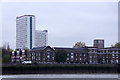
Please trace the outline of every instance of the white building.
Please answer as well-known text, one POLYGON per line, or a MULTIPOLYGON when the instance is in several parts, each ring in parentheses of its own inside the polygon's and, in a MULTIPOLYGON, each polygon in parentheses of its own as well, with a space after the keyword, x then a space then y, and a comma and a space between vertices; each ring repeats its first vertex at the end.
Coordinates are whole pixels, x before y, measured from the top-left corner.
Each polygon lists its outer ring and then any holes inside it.
POLYGON ((120 21, 118 24, 118 42, 120 42, 120 21))
POLYGON ((41 31, 37 30, 35 32, 35 47, 38 47, 47 46, 48 40, 48 31, 46 30, 41 31))
POLYGON ((22 15, 24 16, 17 17, 16 20, 16 48, 26 48, 30 49, 34 47, 35 43, 34 45, 35 33, 35 16, 33 15, 22 15))

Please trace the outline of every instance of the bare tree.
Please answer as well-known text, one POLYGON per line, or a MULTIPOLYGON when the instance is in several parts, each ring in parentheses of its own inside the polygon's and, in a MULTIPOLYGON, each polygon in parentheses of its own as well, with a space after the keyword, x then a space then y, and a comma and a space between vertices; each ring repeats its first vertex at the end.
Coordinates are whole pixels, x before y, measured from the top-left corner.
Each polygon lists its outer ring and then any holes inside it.
POLYGON ((72 47, 74 48, 78 48, 85 47, 86 46, 84 42, 79 42, 75 43, 76 44, 72 47))

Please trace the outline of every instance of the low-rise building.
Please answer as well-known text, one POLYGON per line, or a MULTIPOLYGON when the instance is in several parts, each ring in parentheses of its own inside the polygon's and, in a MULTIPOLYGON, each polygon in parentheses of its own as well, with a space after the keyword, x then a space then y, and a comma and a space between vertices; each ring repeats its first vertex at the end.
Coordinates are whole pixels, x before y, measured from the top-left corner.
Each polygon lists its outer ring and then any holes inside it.
POLYGON ((65 63, 66 64, 72 64, 70 63, 79 64, 88 64, 89 63, 88 58, 87 48, 65 48, 55 47, 51 48, 50 46, 46 46, 44 47, 33 48, 32 50, 29 50, 31 51, 27 54, 29 55, 29 59, 34 63, 56 63, 55 59, 55 55, 58 50, 63 50, 67 52, 67 59, 65 63))
POLYGON ((120 54, 120 49, 111 47, 109 48, 98 49, 98 63, 101 64, 116 64, 120 63, 120 56, 119 58, 120 54))
POLYGON ((28 53, 29 59, 30 60, 34 63, 40 64, 38 63, 43 63, 47 64, 48 63, 52 64, 57 63, 55 60, 55 55, 58 50, 63 50, 67 52, 67 58, 65 64, 119 64, 120 62, 120 49, 116 48, 100 48, 92 47, 76 48, 67 48, 53 47, 53 48, 49 46, 44 46, 46 47, 40 47, 31 49, 28 53))
POLYGON ((89 59, 89 64, 97 64, 98 62, 98 58, 97 60, 98 56, 97 58, 97 52, 98 48, 96 47, 87 47, 88 51, 88 57, 89 55, 88 61, 89 59))
POLYGON ((38 36, 36 38, 36 47, 33 48, 28 51, 28 52, 25 50, 18 49, 12 52, 11 57, 11 62, 14 63, 20 63, 26 59, 27 57, 28 59, 29 60, 33 62, 31 63, 44 64, 57 64, 56 60, 55 59, 57 52, 58 51, 62 50, 66 52, 67 55, 66 60, 64 63, 65 64, 120 64, 120 48, 111 47, 105 48, 104 47, 104 40, 102 39, 98 39, 94 40, 94 46, 89 47, 73 48, 56 47, 54 47, 46 46, 46 41, 44 41, 44 40, 48 40, 47 39, 45 35, 47 35, 47 30, 46 30, 41 33, 45 34, 43 39, 43 40, 40 40, 41 39, 42 39, 41 35, 38 30, 38 36), (41 44, 44 43, 43 45, 41 44), (45 37, 46 39, 44 39, 45 37), (38 47, 39 46, 41 47, 38 47))
POLYGON ((116 48, 100 48, 92 47, 76 48, 67 48, 53 47, 53 48, 49 46, 44 46, 46 47, 40 47, 31 49, 28 54, 29 56, 29 60, 30 60, 35 63, 52 63, 50 64, 56 63, 55 59, 55 55, 58 50, 63 50, 67 52, 67 59, 65 63, 66 64, 116 64, 120 63, 120 49, 116 48))
POLYGON ((26 60, 27 58, 27 54, 26 50, 19 49, 15 49, 17 50, 11 52, 11 63, 14 63, 19 64, 26 60))

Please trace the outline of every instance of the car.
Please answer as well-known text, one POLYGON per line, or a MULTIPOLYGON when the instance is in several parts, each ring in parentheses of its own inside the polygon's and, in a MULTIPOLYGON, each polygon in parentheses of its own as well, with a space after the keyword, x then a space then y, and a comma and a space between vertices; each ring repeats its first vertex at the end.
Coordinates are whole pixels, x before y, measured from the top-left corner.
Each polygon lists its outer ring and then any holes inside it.
POLYGON ((32 61, 23 61, 22 64, 32 64, 32 61))

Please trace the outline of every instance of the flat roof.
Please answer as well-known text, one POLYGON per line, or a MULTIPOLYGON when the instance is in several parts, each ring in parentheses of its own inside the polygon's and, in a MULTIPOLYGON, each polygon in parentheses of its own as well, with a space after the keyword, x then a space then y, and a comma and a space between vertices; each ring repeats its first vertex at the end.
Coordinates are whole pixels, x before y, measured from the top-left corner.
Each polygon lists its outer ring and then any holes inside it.
POLYGON ((103 39, 94 39, 94 41, 97 40, 105 40, 103 39))
POLYGON ((35 15, 24 15, 16 17, 16 19, 27 16, 30 16, 35 17, 35 15))

